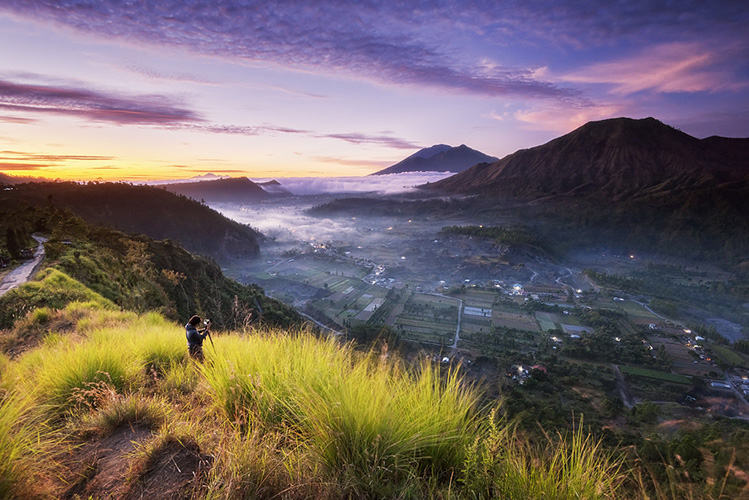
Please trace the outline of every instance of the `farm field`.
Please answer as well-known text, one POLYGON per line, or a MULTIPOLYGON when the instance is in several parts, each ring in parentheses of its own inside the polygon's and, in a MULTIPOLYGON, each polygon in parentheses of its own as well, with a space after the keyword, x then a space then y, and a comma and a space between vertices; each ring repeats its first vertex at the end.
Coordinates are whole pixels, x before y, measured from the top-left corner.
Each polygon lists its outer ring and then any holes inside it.
POLYGON ((730 366, 744 367, 745 368, 749 366, 745 357, 738 353, 724 346, 716 344, 712 344, 710 348, 714 355, 720 360, 727 365, 730 366))
POLYGON ((626 366, 620 366, 620 370, 625 374, 654 379, 673 383, 689 385, 691 384, 691 379, 683 375, 676 374, 638 367, 626 366))
POLYGON ((457 327, 459 301, 453 298, 426 294, 412 294, 406 301, 403 307, 403 312, 398 316, 393 325, 396 330, 407 339, 439 344, 452 343, 457 327))
POLYGON ((672 368, 674 372, 688 376, 707 376, 710 371, 714 369, 710 363, 696 358, 686 346, 675 340, 666 337, 652 336, 650 340, 653 346, 663 345, 673 364, 672 368))
POLYGON ((523 313, 502 312, 494 310, 492 316, 493 327, 503 327, 534 332, 538 332, 539 328, 537 323, 533 316, 523 313))

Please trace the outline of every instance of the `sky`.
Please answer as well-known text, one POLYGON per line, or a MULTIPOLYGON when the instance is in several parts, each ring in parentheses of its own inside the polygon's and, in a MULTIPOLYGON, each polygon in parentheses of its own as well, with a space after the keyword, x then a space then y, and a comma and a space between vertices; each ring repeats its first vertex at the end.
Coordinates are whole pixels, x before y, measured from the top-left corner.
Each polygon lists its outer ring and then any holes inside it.
POLYGON ((434 1, 363 0, 358 2, 207 0, 1 0, 0 5, 0 172, 13 175, 82 180, 143 180, 187 178, 208 173, 259 178, 364 176, 393 164, 421 149, 435 144, 466 145, 497 157, 547 142, 589 121, 624 116, 635 118, 654 117, 695 136, 749 137, 749 4, 745 1, 603 1, 598 0, 434 1))

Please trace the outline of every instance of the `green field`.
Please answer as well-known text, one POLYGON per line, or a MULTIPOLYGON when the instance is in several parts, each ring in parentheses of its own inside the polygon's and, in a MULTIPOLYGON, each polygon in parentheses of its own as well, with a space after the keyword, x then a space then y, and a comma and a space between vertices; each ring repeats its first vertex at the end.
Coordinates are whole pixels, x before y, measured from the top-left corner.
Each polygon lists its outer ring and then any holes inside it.
POLYGON ((621 371, 626 374, 661 380, 668 382, 689 385, 692 383, 690 378, 685 376, 666 372, 637 367, 625 366, 620 366, 621 371))
POLYGON ((717 357, 726 364, 732 366, 742 367, 746 368, 749 364, 744 357, 727 347, 715 344, 711 344, 710 349, 716 357, 717 357))

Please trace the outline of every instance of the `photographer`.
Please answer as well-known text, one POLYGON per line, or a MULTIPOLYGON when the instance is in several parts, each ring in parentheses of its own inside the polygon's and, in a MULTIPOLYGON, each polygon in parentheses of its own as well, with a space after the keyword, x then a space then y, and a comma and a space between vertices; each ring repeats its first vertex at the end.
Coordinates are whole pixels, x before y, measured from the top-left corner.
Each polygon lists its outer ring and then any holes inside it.
POLYGON ((188 350, 191 357, 202 363, 204 359, 202 345, 205 338, 210 335, 210 320, 205 320, 205 328, 201 330, 196 329, 202 320, 198 315, 193 315, 185 326, 186 330, 186 335, 188 346, 188 350))

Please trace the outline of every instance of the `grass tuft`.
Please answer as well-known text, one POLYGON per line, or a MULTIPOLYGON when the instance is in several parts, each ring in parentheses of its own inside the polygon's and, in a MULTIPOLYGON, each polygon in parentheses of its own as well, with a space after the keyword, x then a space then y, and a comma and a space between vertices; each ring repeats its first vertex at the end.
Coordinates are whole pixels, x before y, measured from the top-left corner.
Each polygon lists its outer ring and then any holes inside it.
POLYGON ((332 475, 343 475, 346 493, 354 496, 389 495, 395 491, 382 488, 401 488, 426 471, 449 480, 463 462, 462 451, 474 436, 474 415, 478 392, 464 384, 456 371, 441 373, 439 368, 425 361, 417 371, 410 371, 401 364, 372 354, 361 355, 330 340, 319 340, 306 332, 281 337, 255 336, 244 338, 222 339, 216 353, 209 351, 209 361, 202 367, 216 404, 230 420, 245 424, 254 418, 253 425, 267 431, 288 428, 301 435, 318 463, 332 475))

